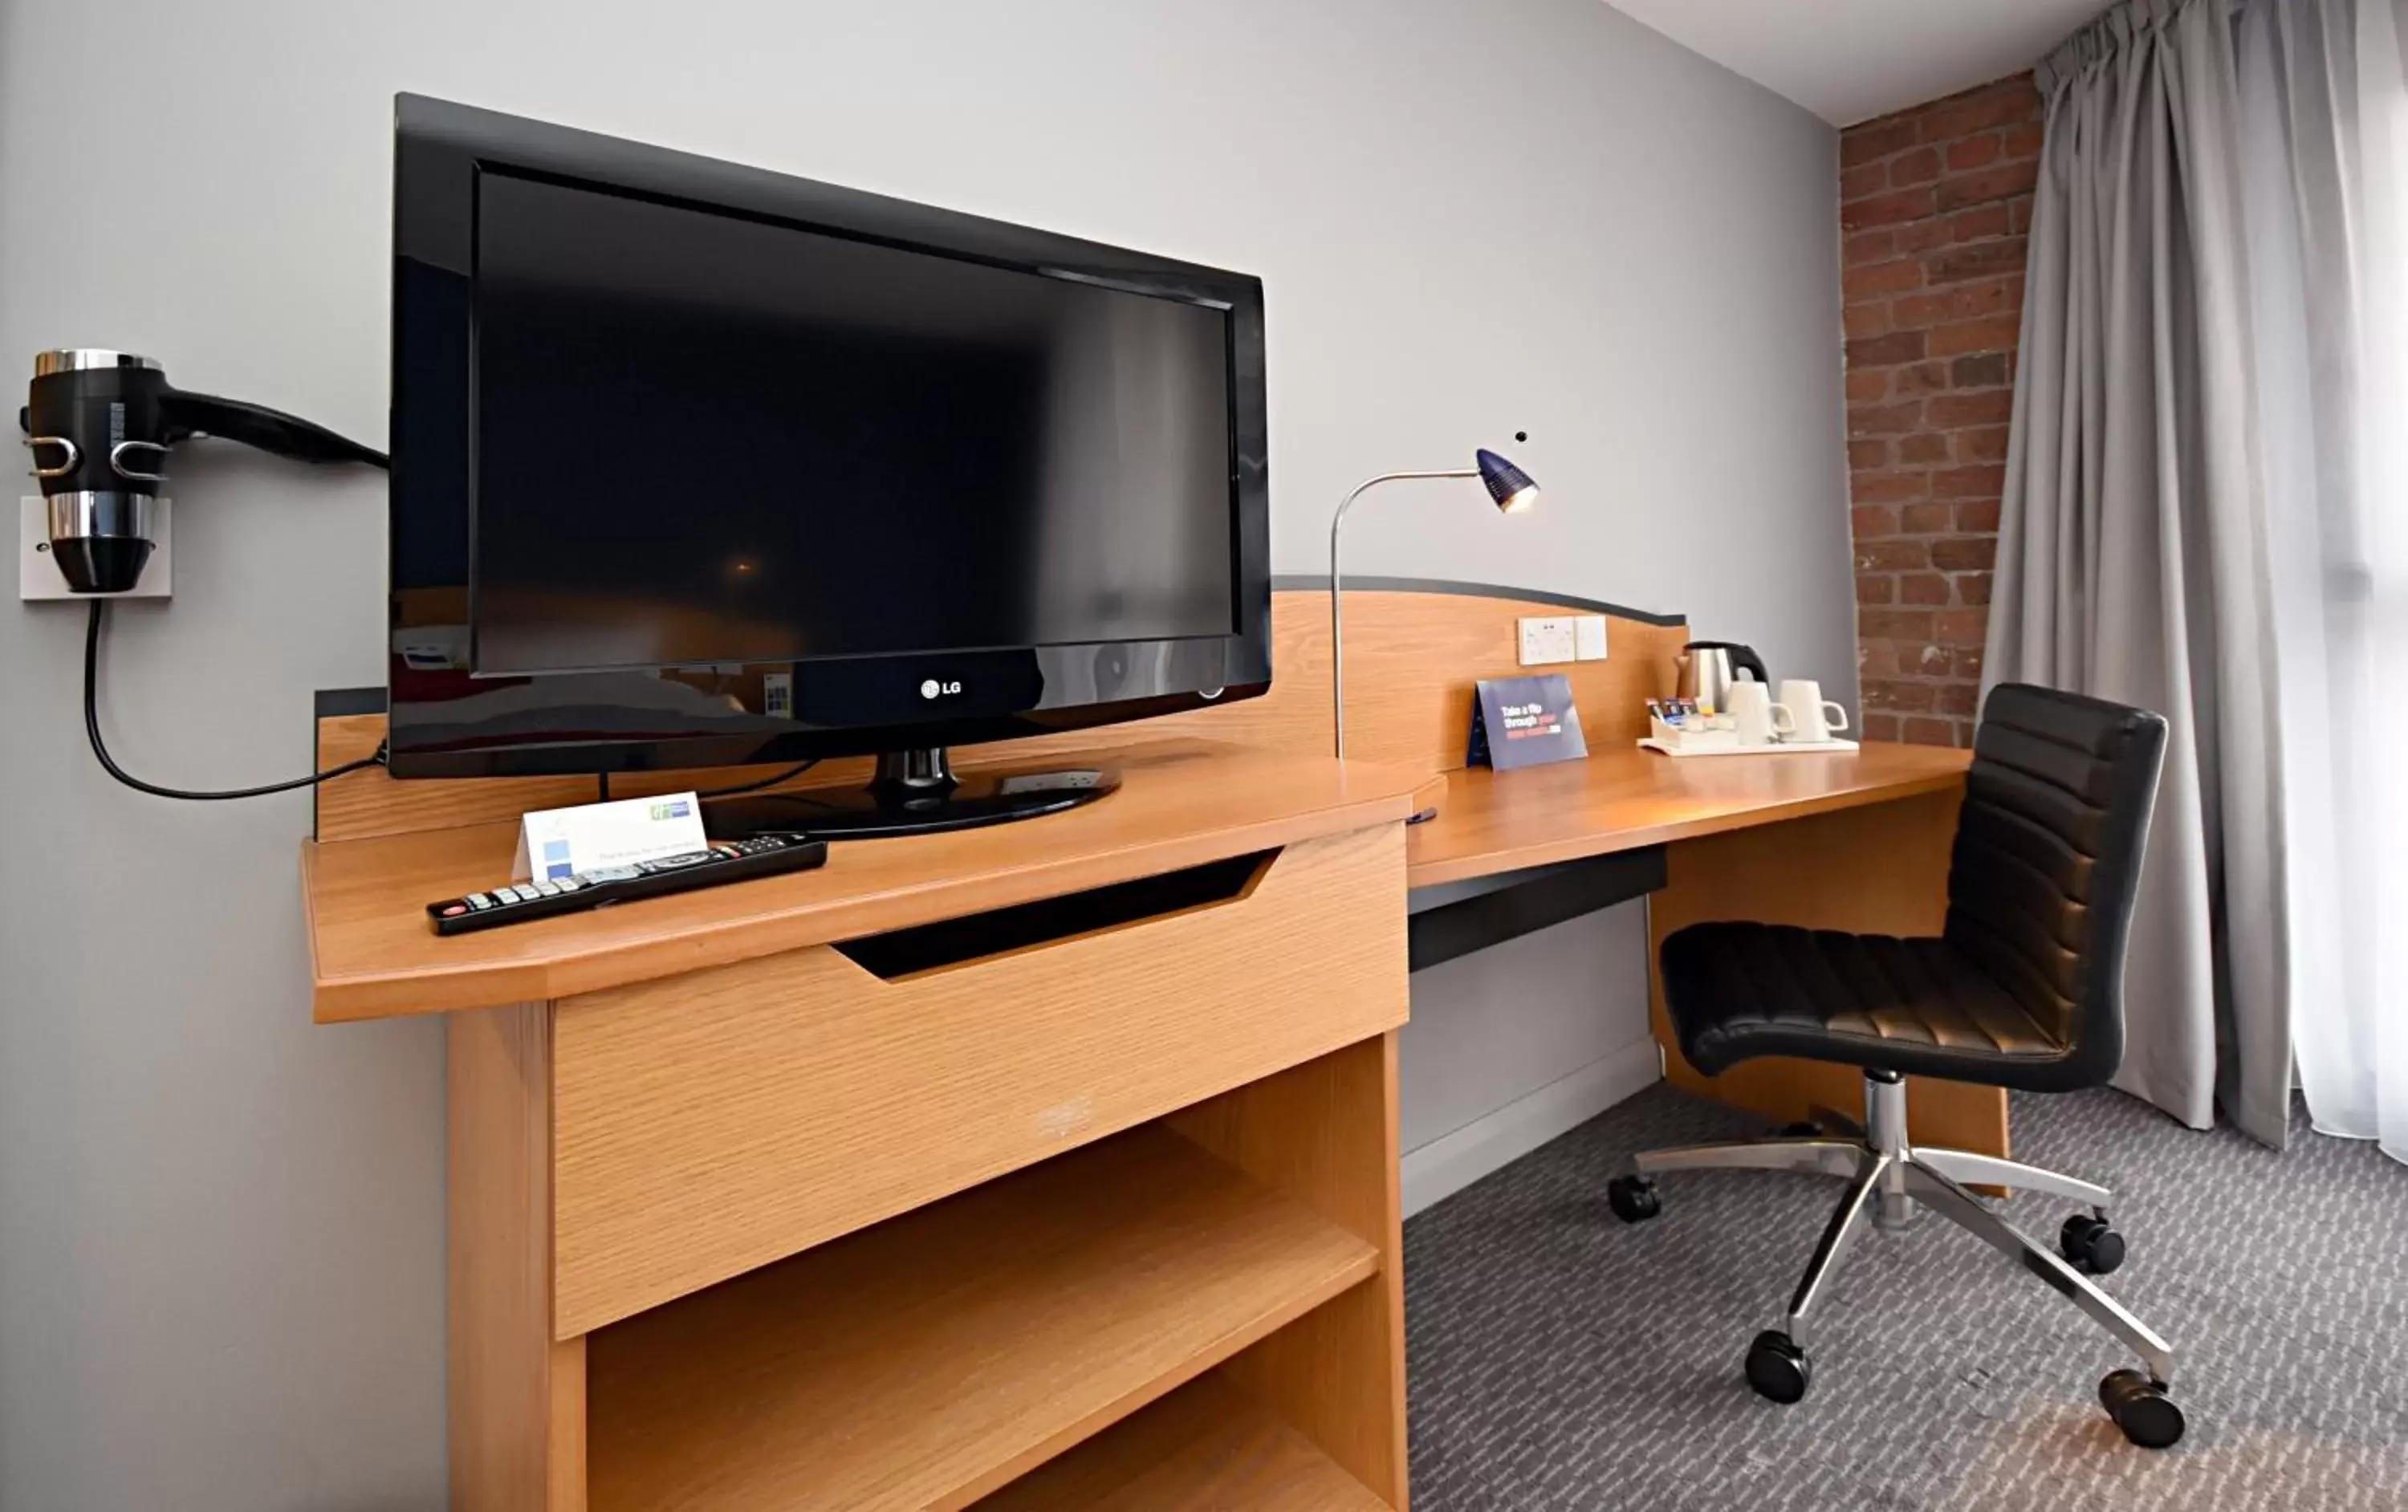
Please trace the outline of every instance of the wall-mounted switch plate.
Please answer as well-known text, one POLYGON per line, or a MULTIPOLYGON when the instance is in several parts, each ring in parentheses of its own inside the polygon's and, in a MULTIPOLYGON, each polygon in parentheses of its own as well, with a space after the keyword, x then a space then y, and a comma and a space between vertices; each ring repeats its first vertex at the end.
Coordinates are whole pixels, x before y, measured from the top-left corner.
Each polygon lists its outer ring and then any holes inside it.
POLYGON ((1606 616, 1593 614, 1578 616, 1575 626, 1576 660, 1584 662, 1605 660, 1608 656, 1608 640, 1606 616))
POLYGON ((1569 616, 1524 617, 1519 619, 1519 663, 1525 666, 1568 663, 1575 660, 1576 641, 1573 618, 1569 616))
POLYGON ((21 496, 20 562, 21 599, 29 602, 109 598, 168 598, 171 587, 172 504, 166 497, 156 498, 153 518, 153 548, 136 588, 120 594, 78 594, 72 591, 50 555, 47 503, 39 496, 21 496))

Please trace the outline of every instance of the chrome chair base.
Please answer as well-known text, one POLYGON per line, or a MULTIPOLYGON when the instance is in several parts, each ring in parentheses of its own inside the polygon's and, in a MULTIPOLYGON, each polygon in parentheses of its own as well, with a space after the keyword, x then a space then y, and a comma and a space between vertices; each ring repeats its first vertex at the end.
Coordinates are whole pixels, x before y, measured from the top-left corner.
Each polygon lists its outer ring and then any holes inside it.
MULTIPOLYGON (((1836 1177, 1846 1184, 1778 1329, 1760 1336, 1750 1357, 1750 1381, 1774 1400, 1796 1401, 1805 1393, 1804 1358, 1830 1277, 1867 1222, 1890 1230, 1909 1228, 1927 1208, 1987 1243, 2040 1277, 2139 1355, 2148 1371, 2144 1382, 2132 1371, 2118 1372, 2102 1384, 2102 1398, 2133 1441, 2161 1448, 2180 1435, 2180 1414, 2164 1396, 2176 1363, 2174 1348, 2051 1244, 2024 1232, 1968 1190, 1968 1185, 1992 1185, 2063 1197, 2091 1209, 2067 1224, 2066 1248, 2078 1248, 2076 1235, 2107 1234, 2108 1189, 2070 1176, 1974 1152, 1913 1146, 1907 1138, 1905 1082, 1892 1073, 1868 1072, 1863 1138, 1787 1137, 1652 1150, 1633 1156, 1609 1193, 1615 1213, 1632 1222, 1656 1214, 1653 1178, 1665 1173, 1735 1169, 1799 1172, 1836 1177), (1759 1377, 1757 1353, 1770 1347, 1785 1352, 1770 1362, 1788 1386, 1770 1391, 1759 1377), (2144 1399, 2129 1423, 2111 1391, 2144 1399)), ((2111 1269, 2122 1254, 2116 1238, 2112 1257, 2101 1248, 2096 1269, 2111 1269)))

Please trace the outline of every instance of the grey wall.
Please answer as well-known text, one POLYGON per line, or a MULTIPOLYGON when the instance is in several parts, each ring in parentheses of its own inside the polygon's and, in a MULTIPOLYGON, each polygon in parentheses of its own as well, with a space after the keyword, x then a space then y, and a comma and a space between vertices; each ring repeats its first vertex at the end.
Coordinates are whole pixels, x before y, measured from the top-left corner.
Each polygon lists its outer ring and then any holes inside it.
MULTIPOLYGON (((1833 138, 1827 127, 1589 0, 1022 0, 334 4, 324 0, 7 0, 0 24, 0 365, 53 344, 115 344, 160 356, 179 382, 289 408, 369 438, 384 435, 390 95, 416 90, 1258 272, 1268 283, 1276 550, 1282 571, 1319 571, 1327 510, 1362 475, 1448 464, 1519 427, 1548 495, 1540 513, 1503 523, 1468 488, 1432 487, 1367 504, 1353 539, 1360 569, 1523 583, 1689 612, 1700 631, 1757 641, 1777 665, 1854 687, 1840 417, 1833 138)), ((0 604, 0 767, 11 818, 0 859, 0 1506, 17 1510, 393 1508, 434 1505, 443 1482, 440 1060, 433 1023, 311 1028, 294 887, 306 797, 225 806, 164 804, 111 787, 82 749, 75 715, 79 619, 71 608, 0 604)), ((312 689, 378 681, 383 544, 380 483, 201 449, 179 459, 176 598, 121 613, 108 661, 108 716, 121 757, 150 777, 192 784, 257 781, 301 768, 312 689)), ((1425 979, 1415 1006, 1464 1074, 1414 1067, 1425 1134, 1612 1038, 1563 1002, 1483 1004, 1450 1033, 1425 979)), ((1560 990, 1633 1030, 1638 989, 1627 970, 1560 990)), ((1563 927, 1627 932, 1626 914, 1563 927)))

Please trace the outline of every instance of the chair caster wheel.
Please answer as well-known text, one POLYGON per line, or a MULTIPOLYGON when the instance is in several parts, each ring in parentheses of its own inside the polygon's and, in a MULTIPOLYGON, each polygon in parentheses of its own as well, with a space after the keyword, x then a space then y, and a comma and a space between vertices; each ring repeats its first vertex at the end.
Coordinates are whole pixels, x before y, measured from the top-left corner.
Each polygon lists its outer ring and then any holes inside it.
POLYGON ((1661 1210, 1660 1199, 1652 1180, 1641 1176, 1622 1176, 1610 1180, 1607 1189, 1608 1205, 1614 1215, 1626 1223, 1635 1224, 1658 1216, 1661 1210))
POLYGON ((1793 1405, 1804 1398, 1811 1381, 1811 1363, 1805 1353, 1784 1333, 1767 1330, 1756 1336, 1746 1354, 1745 1372, 1749 1385, 1759 1395, 1781 1405, 1793 1405))
POLYGON ((2170 1400, 2165 1387, 2136 1370, 2126 1368, 2110 1373, 2100 1384, 2099 1393, 2102 1405, 2129 1442, 2144 1448, 2162 1449, 2173 1446, 2183 1435, 2186 1424, 2180 1407, 2170 1400))
POLYGON ((2060 1250, 2066 1260, 2077 1269, 2092 1275, 2106 1275, 2117 1269, 2127 1256, 2124 1239, 2101 1218, 2080 1213, 2066 1220, 2060 1234, 2060 1250))

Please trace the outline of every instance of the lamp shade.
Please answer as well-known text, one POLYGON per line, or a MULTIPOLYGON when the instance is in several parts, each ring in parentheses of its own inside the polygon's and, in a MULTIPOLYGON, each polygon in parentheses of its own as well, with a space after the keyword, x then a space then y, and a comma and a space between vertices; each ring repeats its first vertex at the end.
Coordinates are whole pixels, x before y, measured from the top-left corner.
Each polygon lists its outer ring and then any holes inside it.
POLYGON ((1539 490, 1534 481, 1513 463, 1496 453, 1483 449, 1476 451, 1477 470, 1492 500, 1502 512, 1512 513, 1526 509, 1536 501, 1539 490))

